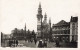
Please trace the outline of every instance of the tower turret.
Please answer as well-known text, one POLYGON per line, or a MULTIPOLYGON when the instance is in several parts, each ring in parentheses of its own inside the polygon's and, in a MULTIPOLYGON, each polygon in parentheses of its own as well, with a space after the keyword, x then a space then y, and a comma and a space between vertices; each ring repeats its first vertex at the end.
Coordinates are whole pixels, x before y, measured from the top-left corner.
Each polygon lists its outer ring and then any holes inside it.
POLYGON ((39 37, 43 36, 42 35, 41 32, 42 34, 42 19, 43 17, 42 12, 41 3, 39 3, 39 5, 37 17, 37 32, 39 37))
POLYGON ((49 18, 49 24, 51 24, 51 18, 49 18))
POLYGON ((50 32, 51 30, 51 18, 49 18, 49 22, 50 32))
POLYGON ((38 14, 37 13, 37 18, 43 18, 42 12, 41 3, 39 3, 38 14))
POLYGON ((51 22, 51 18, 49 18, 49 39, 51 42, 52 38, 52 33, 51 22))
POLYGON ((44 19, 44 23, 47 23, 47 16, 45 12, 44 19))

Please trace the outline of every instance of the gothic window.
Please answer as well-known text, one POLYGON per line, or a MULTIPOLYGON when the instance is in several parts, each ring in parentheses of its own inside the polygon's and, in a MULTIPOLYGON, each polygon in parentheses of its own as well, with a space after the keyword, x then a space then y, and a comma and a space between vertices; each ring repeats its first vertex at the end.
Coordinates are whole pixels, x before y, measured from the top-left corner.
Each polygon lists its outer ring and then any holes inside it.
POLYGON ((75 28, 75 23, 73 23, 72 25, 73 31, 75 28))
POLYGON ((71 24, 74 26, 75 26, 75 23, 71 24))

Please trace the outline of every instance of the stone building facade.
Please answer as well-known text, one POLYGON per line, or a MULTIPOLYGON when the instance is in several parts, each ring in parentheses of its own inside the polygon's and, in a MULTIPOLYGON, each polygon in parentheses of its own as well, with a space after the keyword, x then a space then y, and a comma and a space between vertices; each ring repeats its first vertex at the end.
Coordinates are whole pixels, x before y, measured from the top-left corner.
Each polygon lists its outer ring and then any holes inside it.
POLYGON ((70 25, 70 41, 77 41, 78 39, 78 17, 75 17, 71 16, 70 25))
POLYGON ((58 23, 57 24, 53 24, 52 28, 52 32, 53 40, 55 41, 56 40, 68 42, 74 41, 77 42, 78 38, 78 17, 75 17, 71 16, 70 22, 65 22, 67 21, 62 20, 58 23))
POLYGON ((69 22, 67 22, 63 20, 62 19, 59 23, 55 24, 53 24, 52 29, 53 40, 56 41, 56 40, 63 41, 69 41, 70 29, 69 30, 70 25, 69 27, 69 22))

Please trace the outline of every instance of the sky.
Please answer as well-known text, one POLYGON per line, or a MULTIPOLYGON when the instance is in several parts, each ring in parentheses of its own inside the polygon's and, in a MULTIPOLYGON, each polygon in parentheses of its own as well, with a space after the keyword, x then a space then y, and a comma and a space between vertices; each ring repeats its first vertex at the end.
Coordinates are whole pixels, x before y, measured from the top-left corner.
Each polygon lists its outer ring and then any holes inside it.
POLYGON ((80 1, 78 0, 0 0, 0 32, 2 32, 6 34, 10 34, 13 29, 16 28, 20 29, 24 29, 25 25, 26 22, 27 31, 29 29, 32 31, 33 30, 37 31, 37 16, 36 16, 38 12, 39 11, 37 11, 39 6, 39 2, 41 2, 42 12, 43 17, 45 13, 46 12, 48 20, 47 21, 48 23, 50 17, 51 19, 51 23, 54 24, 58 23, 59 21, 64 20, 67 22, 69 22, 72 15, 73 16, 76 17, 74 16, 79 16, 80 6, 80 1))

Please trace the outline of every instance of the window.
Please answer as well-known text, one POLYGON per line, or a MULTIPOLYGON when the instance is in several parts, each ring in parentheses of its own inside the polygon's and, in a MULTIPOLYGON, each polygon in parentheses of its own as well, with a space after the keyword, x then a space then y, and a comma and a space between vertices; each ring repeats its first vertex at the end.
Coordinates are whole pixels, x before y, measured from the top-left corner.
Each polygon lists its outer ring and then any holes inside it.
POLYGON ((75 23, 73 23, 72 26, 73 29, 75 29, 75 23))
POLYGON ((72 34, 75 34, 75 23, 73 23, 72 26, 72 34))

